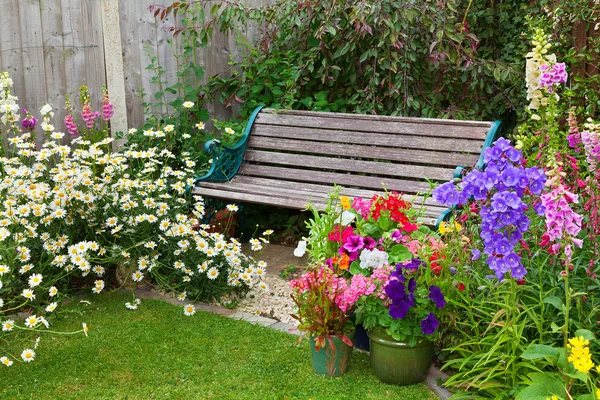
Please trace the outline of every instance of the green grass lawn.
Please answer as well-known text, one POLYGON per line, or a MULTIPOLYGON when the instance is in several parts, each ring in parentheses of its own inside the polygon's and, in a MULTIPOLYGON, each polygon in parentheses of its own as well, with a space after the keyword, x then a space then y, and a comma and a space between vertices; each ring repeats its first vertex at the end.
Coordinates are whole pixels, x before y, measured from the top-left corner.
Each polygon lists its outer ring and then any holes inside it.
POLYGON ((53 399, 340 399, 399 399, 406 400, 437 399, 424 385, 397 387, 380 383, 370 372, 367 354, 354 352, 351 370, 342 378, 331 378, 318 376, 312 372, 309 349, 306 341, 299 345, 295 336, 208 313, 197 312, 193 317, 184 317, 182 309, 162 301, 145 300, 138 311, 127 310, 123 303, 129 299, 118 293, 95 298, 92 305, 75 304, 67 307, 69 312, 51 327, 56 330, 78 330, 84 320, 90 329, 89 337, 46 335, 42 337, 35 361, 30 364, 18 363, 9 368, 0 368, 0 398, 53 399))

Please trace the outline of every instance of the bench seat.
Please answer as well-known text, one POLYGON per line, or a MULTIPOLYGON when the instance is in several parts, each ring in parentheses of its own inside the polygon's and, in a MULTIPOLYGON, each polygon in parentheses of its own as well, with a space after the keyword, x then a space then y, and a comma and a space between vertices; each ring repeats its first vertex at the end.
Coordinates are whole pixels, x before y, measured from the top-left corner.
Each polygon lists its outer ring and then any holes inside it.
POLYGON ((205 176, 196 179, 192 193, 196 195, 303 210, 309 202, 322 210, 334 185, 343 186, 342 195, 369 198, 376 194, 382 194, 384 190, 400 192, 417 207, 424 205, 424 224, 433 225, 447 209, 430 198, 424 199, 423 194, 429 191, 432 183, 445 182, 460 174, 463 167, 482 166, 482 151, 498 136, 500 122, 461 121, 300 111, 282 111, 258 108, 253 114, 239 143, 229 149, 214 140, 207 143, 204 149, 213 156, 211 169, 205 176))

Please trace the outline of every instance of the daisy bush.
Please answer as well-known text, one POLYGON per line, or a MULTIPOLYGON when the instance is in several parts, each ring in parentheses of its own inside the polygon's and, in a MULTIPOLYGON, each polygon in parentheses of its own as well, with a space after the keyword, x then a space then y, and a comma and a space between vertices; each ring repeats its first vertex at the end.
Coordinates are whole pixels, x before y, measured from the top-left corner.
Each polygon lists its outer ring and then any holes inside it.
MULTIPOLYGON (((168 291, 176 292, 180 301, 212 300, 228 293, 243 293, 254 288, 267 288, 261 280, 267 265, 243 253, 239 242, 198 223, 204 213, 203 201, 186 195, 186 187, 191 184, 195 162, 183 156, 184 169, 175 169, 170 166, 176 157, 163 142, 154 142, 155 146, 139 149, 137 145, 131 145, 121 152, 113 152, 108 131, 112 108, 105 92, 102 111, 91 111, 87 90, 82 88, 82 125, 76 127, 73 109, 64 121, 71 145, 62 144, 67 138, 52 122, 52 107, 46 104, 38 113, 46 140, 37 148, 35 141, 36 117, 28 111, 21 122, 18 99, 10 94, 12 82, 4 72, 0 77, 0 130, 7 141, 0 159, 0 321, 0 354, 3 365, 10 366, 15 361, 32 361, 39 341, 23 345, 22 355, 7 353, 16 346, 14 339, 32 336, 14 334, 20 331, 42 332, 51 330, 52 314, 61 307, 61 300, 73 287, 88 288, 94 296, 114 286, 114 272, 118 270, 118 281, 133 290, 139 282, 153 281, 168 291)), ((259 254, 268 238, 253 239, 253 249, 259 254)), ((139 308, 141 301, 133 296, 125 306, 131 309, 139 308)), ((192 315, 195 310, 192 303, 184 307, 185 315, 192 315)), ((73 333, 88 333, 84 323, 81 330, 73 333)))

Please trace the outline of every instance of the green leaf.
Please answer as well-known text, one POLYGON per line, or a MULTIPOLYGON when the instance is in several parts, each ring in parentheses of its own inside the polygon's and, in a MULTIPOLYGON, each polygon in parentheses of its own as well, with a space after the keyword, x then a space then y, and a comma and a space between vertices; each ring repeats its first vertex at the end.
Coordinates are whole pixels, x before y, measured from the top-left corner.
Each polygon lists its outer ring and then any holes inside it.
POLYGON ((362 230, 363 233, 369 236, 371 236, 376 232, 379 230, 379 226, 371 223, 367 223, 363 225, 361 230, 362 230))
POLYGON ((528 375, 533 383, 529 386, 518 393, 516 400, 544 400, 555 395, 564 398, 566 392, 562 384, 562 379, 558 378, 557 374, 543 373, 532 373, 528 375))
POLYGON ((543 299, 543 303, 550 304, 554 306, 557 310, 562 311, 563 307, 563 305, 562 301, 559 297, 555 296, 549 296, 543 299))
POLYGON ((584 329, 579 329, 574 333, 574 337, 578 337, 582 336, 585 340, 593 341, 596 339, 594 335, 591 331, 584 329))
POLYGON ((378 221, 378 224, 380 228, 384 231, 386 231, 391 227, 392 223, 392 221, 390 217, 386 216, 381 216, 378 221))
POLYGON ((576 398, 576 400, 595 400, 594 396, 591 394, 584 394, 586 395, 582 395, 576 398))
POLYGON ((529 360, 533 360, 541 358, 551 357, 558 358, 559 356, 559 350, 551 346, 545 345, 535 344, 531 344, 523 353, 520 357, 529 360))
POLYGON ((577 379, 585 383, 588 379, 588 375, 586 373, 578 371, 577 371, 573 373, 566 373, 564 374, 572 378, 577 379))
POLYGON ((396 244, 392 249, 389 255, 389 263, 392 264, 403 262, 408 260, 412 258, 412 254, 407 247, 399 244, 396 244))
POLYGON ((360 261, 358 260, 354 260, 350 265, 350 273, 353 275, 362 274, 366 276, 367 276, 368 271, 366 269, 360 268, 360 261))
POLYGON ((562 327, 559 327, 556 323, 552 322, 551 325, 552 333, 556 333, 561 331, 562 327))

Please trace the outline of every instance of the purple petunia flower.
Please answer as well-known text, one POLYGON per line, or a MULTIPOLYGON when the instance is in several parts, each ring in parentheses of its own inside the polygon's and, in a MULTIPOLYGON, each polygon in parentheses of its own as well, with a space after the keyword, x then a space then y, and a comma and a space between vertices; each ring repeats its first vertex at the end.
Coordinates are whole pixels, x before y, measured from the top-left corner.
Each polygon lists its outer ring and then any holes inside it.
POLYGON ((398 303, 392 303, 392 304, 389 309, 389 314, 392 318, 397 319, 401 319, 405 318, 410 308, 410 304, 407 302, 402 302, 398 303))
POLYGON ((400 242, 402 238, 402 234, 400 230, 398 229, 396 230, 394 230, 391 235, 391 240, 395 241, 396 243, 400 243, 400 242))
POLYGON ((374 239, 370 237, 366 237, 365 239, 364 237, 364 248, 368 250, 372 250, 376 247, 377 243, 374 239))
POLYGON ((405 288, 404 283, 398 280, 392 279, 388 283, 385 287, 385 292, 388 297, 394 302, 399 302, 403 301, 406 297, 405 288))
POLYGON ((438 321, 433 313, 429 313, 429 314, 426 318, 422 320, 420 324, 422 331, 423 334, 428 335, 434 334, 437 328, 439 323, 438 321))
POLYGON ((429 292, 429 297, 436 305, 436 307, 440 309, 445 307, 446 302, 444 296, 442 293, 440 288, 436 286, 432 285, 429 289, 430 293, 429 292))
POLYGON ((343 246, 343 248, 347 250, 349 252, 357 252, 363 248, 364 248, 364 240, 360 235, 356 235, 354 236, 350 236, 347 240, 343 246))

